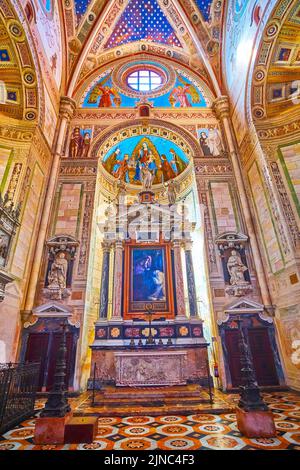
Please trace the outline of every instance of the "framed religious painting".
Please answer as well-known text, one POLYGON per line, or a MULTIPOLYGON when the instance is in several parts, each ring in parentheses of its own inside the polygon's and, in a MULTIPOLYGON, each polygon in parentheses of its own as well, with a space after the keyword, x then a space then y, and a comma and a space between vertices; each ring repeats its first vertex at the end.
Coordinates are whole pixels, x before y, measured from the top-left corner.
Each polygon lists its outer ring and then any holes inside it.
POLYGON ((146 245, 135 245, 127 244, 125 250, 125 264, 124 319, 147 319, 147 308, 151 303, 151 309, 153 312, 153 318, 174 318, 173 288, 171 270, 171 258, 170 247, 168 244, 146 245))

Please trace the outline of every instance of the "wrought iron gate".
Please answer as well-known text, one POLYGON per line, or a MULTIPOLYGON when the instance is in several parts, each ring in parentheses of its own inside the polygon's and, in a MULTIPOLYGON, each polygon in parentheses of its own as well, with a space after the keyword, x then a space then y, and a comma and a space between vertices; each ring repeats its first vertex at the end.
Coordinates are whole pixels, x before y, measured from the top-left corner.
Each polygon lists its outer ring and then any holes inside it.
POLYGON ((21 363, 17 364, 9 363, 7 364, 0 364, 0 434, 2 434, 33 414, 40 367, 40 363, 21 363))

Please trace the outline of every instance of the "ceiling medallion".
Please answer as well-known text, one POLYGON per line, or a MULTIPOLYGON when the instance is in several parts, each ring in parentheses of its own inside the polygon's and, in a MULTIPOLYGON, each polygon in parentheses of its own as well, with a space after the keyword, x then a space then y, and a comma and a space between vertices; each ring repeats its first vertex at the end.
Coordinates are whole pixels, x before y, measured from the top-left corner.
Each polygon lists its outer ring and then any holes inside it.
POLYGON ((19 23, 15 20, 9 20, 7 23, 8 30, 10 35, 15 41, 20 42, 24 42, 25 40, 25 34, 20 23, 19 23))

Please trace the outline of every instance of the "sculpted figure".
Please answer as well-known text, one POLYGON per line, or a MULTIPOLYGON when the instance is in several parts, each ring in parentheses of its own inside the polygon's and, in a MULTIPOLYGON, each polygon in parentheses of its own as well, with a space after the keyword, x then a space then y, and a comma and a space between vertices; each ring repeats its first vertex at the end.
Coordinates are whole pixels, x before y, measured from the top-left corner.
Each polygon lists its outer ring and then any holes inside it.
POLYGON ((235 250, 231 250, 231 255, 228 260, 227 265, 228 271, 230 275, 230 281, 231 285, 239 285, 248 284, 248 283, 245 279, 244 274, 248 269, 243 263, 239 254, 235 250))
POLYGON ((172 180, 168 182, 167 187, 167 194, 168 200, 170 205, 174 205, 176 202, 177 195, 177 191, 179 188, 179 184, 178 184, 173 180, 172 180))
POLYGON ((65 253, 61 252, 57 254, 57 256, 52 264, 51 269, 48 276, 48 281, 49 283, 48 288, 57 289, 65 289, 66 287, 68 263, 67 259, 65 259, 65 253))

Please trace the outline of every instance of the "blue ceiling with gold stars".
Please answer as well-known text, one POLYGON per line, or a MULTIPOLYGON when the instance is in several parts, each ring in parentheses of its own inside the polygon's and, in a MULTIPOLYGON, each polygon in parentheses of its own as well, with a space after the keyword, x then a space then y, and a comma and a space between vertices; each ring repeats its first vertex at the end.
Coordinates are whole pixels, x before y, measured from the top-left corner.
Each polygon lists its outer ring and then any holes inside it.
POLYGON ((155 0, 130 0, 122 15, 118 21, 112 34, 104 47, 109 48, 116 47, 130 42, 142 40, 154 42, 172 46, 182 47, 180 42, 168 20, 158 4, 155 0))
POLYGON ((205 21, 208 22, 210 21, 210 17, 211 5, 213 2, 213 0, 194 0, 200 11, 205 21))
POLYGON ((88 7, 92 0, 74 0, 75 8, 76 13, 78 20, 84 15, 88 7))

